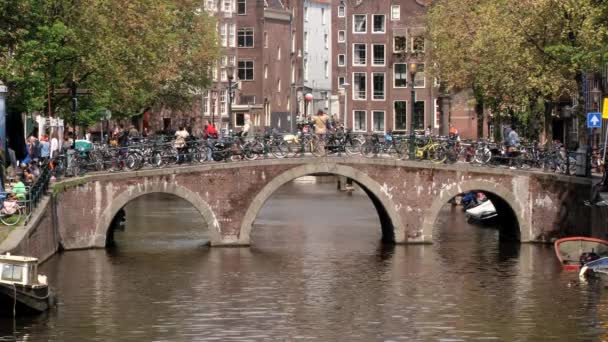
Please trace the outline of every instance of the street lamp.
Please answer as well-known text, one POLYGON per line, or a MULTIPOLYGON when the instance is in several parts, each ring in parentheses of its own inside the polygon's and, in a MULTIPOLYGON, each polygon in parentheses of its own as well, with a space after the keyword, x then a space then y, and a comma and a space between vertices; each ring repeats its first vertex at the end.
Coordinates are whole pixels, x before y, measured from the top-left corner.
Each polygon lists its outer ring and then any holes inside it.
POLYGON ((411 109, 409 127, 410 132, 409 155, 409 160, 415 160, 415 135, 413 123, 415 106, 415 78, 417 70, 417 63, 410 63, 409 67, 410 71, 411 87, 411 109))
POLYGON ((217 106, 217 90, 214 88, 211 92, 213 106, 212 111, 212 124, 215 128, 215 113, 217 106))
POLYGON ((304 97, 305 103, 305 117, 308 118, 308 107, 309 103, 313 101, 314 97, 311 93, 306 93, 304 97))
POLYGON ((233 92, 232 85, 234 69, 234 66, 230 65, 226 67, 228 82, 228 112, 229 120, 228 131, 230 132, 232 131, 233 123, 232 110, 233 92))
POLYGON ((348 113, 347 112, 347 105, 348 95, 347 88, 351 85, 347 82, 346 82, 341 86, 343 87, 344 95, 344 99, 343 118, 342 123, 344 127, 344 129, 348 129, 347 118, 348 113))

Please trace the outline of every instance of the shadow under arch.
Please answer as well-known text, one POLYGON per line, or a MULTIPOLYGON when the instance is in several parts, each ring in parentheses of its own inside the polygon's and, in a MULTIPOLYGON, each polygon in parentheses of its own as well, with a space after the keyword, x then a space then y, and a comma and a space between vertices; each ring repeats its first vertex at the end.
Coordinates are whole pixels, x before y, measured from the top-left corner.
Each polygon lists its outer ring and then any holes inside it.
POLYGON ((184 187, 175 183, 164 182, 152 183, 147 182, 140 185, 131 186, 116 196, 112 198, 110 203, 106 207, 97 221, 93 246, 100 248, 106 247, 106 240, 111 223, 118 211, 131 201, 146 194, 159 193, 172 194, 185 200, 191 204, 201 215, 208 227, 211 243, 218 243, 221 239, 221 228, 215 215, 208 203, 202 199, 199 195, 184 187))
POLYGON ((283 185, 297 178, 309 175, 322 174, 329 174, 347 177, 351 179, 361 187, 371 200, 378 213, 382 230, 382 241, 392 243, 406 243, 405 227, 397 210, 395 204, 381 189, 381 185, 366 174, 349 166, 330 163, 316 163, 298 166, 284 172, 276 177, 260 190, 252 201, 247 210, 241 224, 239 239, 239 244, 244 245, 250 245, 250 236, 253 224, 259 212, 267 200, 283 185))
POLYGON ((492 202, 498 215, 498 220, 500 228, 499 235, 501 240, 520 241, 530 241, 529 230, 525 221, 523 211, 514 194, 502 185, 494 182, 477 180, 462 181, 456 186, 442 189, 439 196, 433 202, 431 206, 426 213, 423 225, 423 232, 425 240, 432 241, 433 232, 435 223, 442 208, 449 200, 459 194, 471 191, 482 191, 492 202))

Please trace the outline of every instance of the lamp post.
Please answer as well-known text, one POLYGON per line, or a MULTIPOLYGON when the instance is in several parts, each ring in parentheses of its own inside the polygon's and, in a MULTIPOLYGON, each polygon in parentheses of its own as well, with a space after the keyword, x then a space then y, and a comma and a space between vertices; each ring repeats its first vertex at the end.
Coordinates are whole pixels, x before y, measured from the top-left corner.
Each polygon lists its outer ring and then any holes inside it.
POLYGON ((226 67, 228 82, 228 114, 229 120, 228 131, 231 132, 233 127, 232 107, 233 95, 232 82, 233 80, 234 66, 230 65, 226 67))
POLYGON ((347 118, 348 113, 347 110, 347 106, 348 94, 347 89, 350 84, 346 82, 346 83, 343 84, 344 98, 343 118, 342 123, 344 127, 344 129, 348 129, 347 118))
MULTIPOLYGON (((588 143, 586 157, 586 176, 591 176, 591 159, 593 143, 596 129, 594 128, 589 130, 588 139, 588 143)), ((594 110, 601 113, 600 99, 602 94, 601 89, 600 91, 596 85, 590 92, 591 97, 594 105, 594 110)))
POLYGON ((305 105, 304 111, 306 112, 304 114, 307 119, 308 117, 308 107, 309 103, 313 101, 314 97, 311 93, 308 93, 304 95, 305 105))
POLYGON ((415 135, 413 123, 415 106, 415 77, 417 70, 417 63, 410 63, 409 68, 410 68, 411 90, 411 109, 409 127, 410 132, 409 155, 409 160, 415 160, 415 135))
POLYGON ((217 106, 217 91, 218 90, 214 89, 211 91, 213 107, 212 110, 212 124, 215 128, 215 113, 217 106))
MULTIPOLYGON (((0 149, 2 152, 6 151, 6 98, 8 91, 8 89, 1 80, 0 83, 0 149)), ((0 191, 4 191, 4 165, 0 165, 0 191)))

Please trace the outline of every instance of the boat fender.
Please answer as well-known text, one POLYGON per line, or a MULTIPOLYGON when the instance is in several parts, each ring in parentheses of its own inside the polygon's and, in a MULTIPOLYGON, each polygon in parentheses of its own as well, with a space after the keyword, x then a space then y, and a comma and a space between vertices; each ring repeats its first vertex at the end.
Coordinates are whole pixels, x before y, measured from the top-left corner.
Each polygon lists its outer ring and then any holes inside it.
POLYGON ((582 266, 579 272, 579 278, 582 282, 586 282, 586 272, 588 268, 587 266, 582 266))

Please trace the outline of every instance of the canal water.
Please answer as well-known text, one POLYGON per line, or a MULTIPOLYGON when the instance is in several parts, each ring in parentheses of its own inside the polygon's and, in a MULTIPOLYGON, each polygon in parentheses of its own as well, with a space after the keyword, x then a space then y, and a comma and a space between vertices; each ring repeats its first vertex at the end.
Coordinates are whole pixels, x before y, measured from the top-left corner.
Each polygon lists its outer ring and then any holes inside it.
POLYGON ((458 341, 488 340, 505 341, 591 341, 608 339, 608 294, 597 285, 581 286, 575 274, 561 272, 550 246, 536 245, 499 244, 496 230, 467 225, 460 208, 447 205, 437 223, 435 245, 381 246, 379 222, 370 200, 359 190, 351 196, 336 191, 334 184, 306 184, 290 183, 279 190, 265 206, 258 218, 252 233, 252 248, 210 248, 203 246, 207 236, 200 216, 187 202, 165 195, 148 195, 128 204, 126 231, 116 233, 116 247, 109 249, 65 252, 54 257, 42 266, 59 295, 59 307, 39 317, 0 321, 0 341, 291 341, 306 340, 329 341, 458 341))

